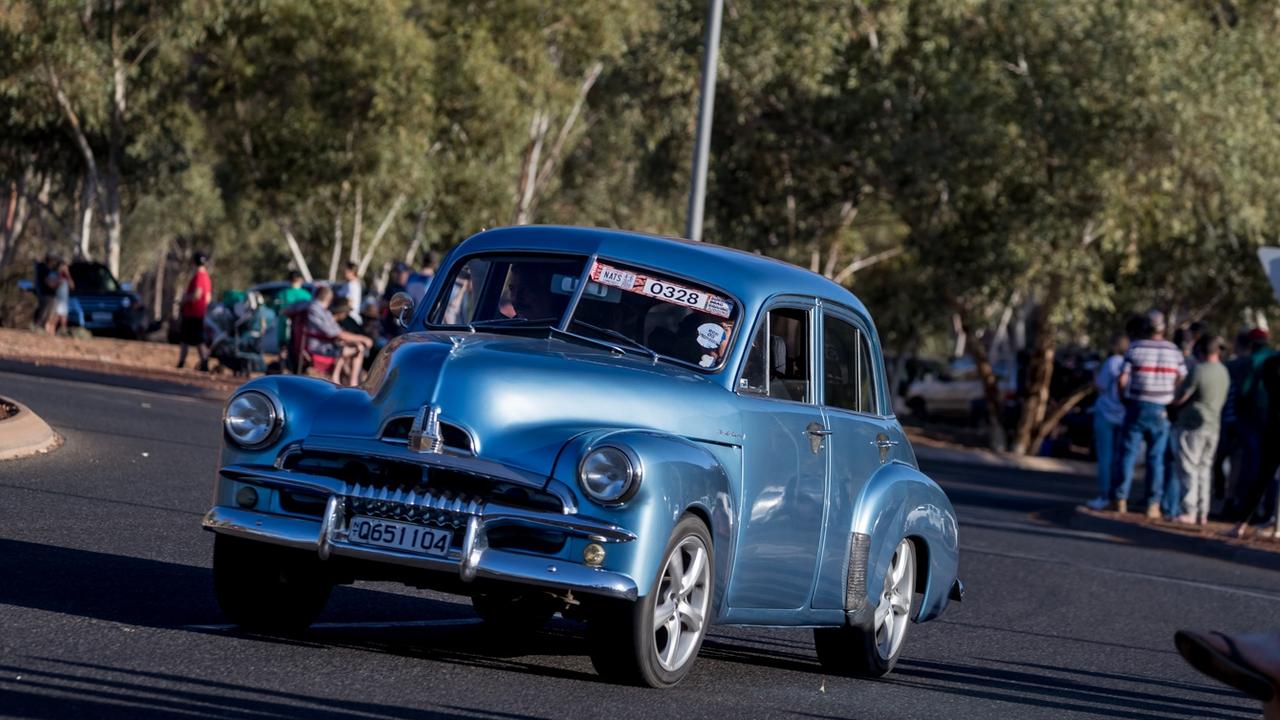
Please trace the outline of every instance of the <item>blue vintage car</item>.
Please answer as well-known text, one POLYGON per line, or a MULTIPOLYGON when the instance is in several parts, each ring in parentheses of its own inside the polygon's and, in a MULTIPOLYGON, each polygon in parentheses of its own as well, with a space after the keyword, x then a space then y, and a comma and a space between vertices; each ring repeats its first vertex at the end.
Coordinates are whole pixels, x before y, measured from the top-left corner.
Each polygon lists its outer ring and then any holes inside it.
POLYGON ((455 248, 418 309, 406 295, 391 304, 410 330, 381 353, 362 388, 346 388, 306 377, 268 376, 246 383, 225 406, 222 461, 205 527, 215 533, 214 580, 220 607, 238 625, 270 632, 301 631, 321 612, 332 586, 360 579, 389 579, 470 596, 480 617, 502 629, 536 629, 556 612, 586 621, 592 662, 609 678, 659 687, 673 685, 688 673, 711 624, 814 627, 818 658, 832 671, 871 676, 887 674, 900 655, 909 622, 933 619, 961 595, 955 512, 943 491, 920 471, 890 404, 878 336, 864 305, 843 287, 792 265, 722 247, 617 231, 561 227, 520 227, 480 232, 455 248))

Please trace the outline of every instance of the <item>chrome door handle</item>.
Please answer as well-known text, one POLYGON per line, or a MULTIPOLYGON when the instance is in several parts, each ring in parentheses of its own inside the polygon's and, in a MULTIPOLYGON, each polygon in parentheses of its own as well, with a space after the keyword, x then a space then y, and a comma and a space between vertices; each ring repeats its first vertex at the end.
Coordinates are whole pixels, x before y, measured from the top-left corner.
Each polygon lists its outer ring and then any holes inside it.
POLYGON ((881 448, 885 448, 886 449, 900 445, 899 441, 880 438, 870 442, 871 445, 881 448))
POLYGON ((832 430, 825 428, 811 428, 805 430, 806 433, 816 437, 826 437, 833 434, 832 430))

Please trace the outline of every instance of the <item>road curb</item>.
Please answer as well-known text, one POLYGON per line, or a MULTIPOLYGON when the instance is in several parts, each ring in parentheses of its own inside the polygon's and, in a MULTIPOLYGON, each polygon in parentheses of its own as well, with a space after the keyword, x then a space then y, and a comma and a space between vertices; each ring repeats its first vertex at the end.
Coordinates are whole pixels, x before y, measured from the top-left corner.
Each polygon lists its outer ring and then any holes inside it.
POLYGON ((1111 513, 1093 511, 1081 506, 1069 510, 1053 511, 1039 514, 1042 519, 1066 525, 1075 530, 1105 534, 1148 547, 1158 547, 1184 553, 1201 555, 1271 570, 1280 570, 1280 543, 1273 549, 1266 549, 1214 535, 1198 535, 1150 524, 1116 519, 1107 516, 1111 513))
POLYGON ((1074 475, 1090 477, 1097 473, 1094 464, 1089 462, 1034 456, 1026 456, 975 448, 944 447, 926 444, 915 438, 912 443, 917 459, 927 462, 942 462, 1028 471, 1074 475))
POLYGON ((116 373, 97 367, 88 367, 89 363, 79 363, 67 360, 20 360, 0 358, 0 372, 6 372, 132 389, 222 402, 235 390, 233 386, 214 386, 196 381, 187 382, 182 378, 158 378, 116 373))
POLYGON ((0 460, 15 459, 49 452, 61 444, 62 438, 41 418, 23 404, 8 398, 0 397, 0 402, 17 408, 16 414, 0 420, 0 460))

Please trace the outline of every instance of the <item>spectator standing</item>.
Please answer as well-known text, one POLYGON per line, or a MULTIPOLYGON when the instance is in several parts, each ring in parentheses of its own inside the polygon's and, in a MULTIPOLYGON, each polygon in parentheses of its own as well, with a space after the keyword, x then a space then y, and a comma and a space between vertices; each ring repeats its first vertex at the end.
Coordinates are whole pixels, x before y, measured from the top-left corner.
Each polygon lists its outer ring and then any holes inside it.
POLYGON ((277 319, 277 338, 278 346, 283 352, 289 347, 290 329, 287 317, 289 308, 300 303, 311 303, 313 294, 303 287, 304 278, 298 270, 291 270, 288 274, 289 286, 280 291, 274 299, 275 311, 277 319))
POLYGON ((209 352, 204 339, 204 319, 211 300, 212 290, 211 279, 206 267, 208 257, 202 252, 196 251, 192 259, 195 269, 182 300, 180 311, 180 347, 177 368, 184 368, 189 347, 196 346, 200 358, 199 371, 207 371, 209 352))
POLYGON ((1249 341, 1247 331, 1236 334, 1232 358, 1224 364, 1230 378, 1230 387, 1222 415, 1222 428, 1215 459, 1215 494, 1223 500, 1222 515, 1233 517, 1245 491, 1240 486, 1239 479, 1242 454, 1238 416, 1236 410, 1236 399, 1249 362, 1249 341))
POLYGON ((408 293, 407 286, 411 279, 410 268, 404 263, 397 263, 392 270, 391 277, 383 294, 381 308, 382 332, 384 338, 394 338, 406 331, 397 321, 398 319, 389 310, 390 301, 395 294, 402 292, 408 293))
POLYGON ((358 324, 362 324, 363 320, 360 315, 364 296, 363 287, 358 274, 358 266, 352 262, 348 262, 344 268, 344 290, 342 294, 346 299, 351 309, 351 317, 358 324))
POLYGON ((1102 510, 1111 504, 1113 491, 1121 474, 1120 453, 1123 441, 1122 432, 1125 416, 1125 408, 1120 396, 1118 382, 1124 366, 1124 357, 1129 345, 1129 339, 1124 333, 1117 333, 1112 339, 1111 354, 1101 365, 1095 379, 1098 396, 1094 404, 1094 436, 1097 461, 1098 496, 1086 504, 1093 510, 1102 510))
POLYGON ((70 274, 69 267, 65 262, 59 259, 54 259, 45 275, 44 282, 48 295, 51 299, 45 313, 45 318, 44 330, 50 334, 55 334, 60 331, 66 332, 68 328, 68 319, 70 300, 70 292, 74 287, 74 282, 70 274))
POLYGON ((1127 510, 1127 499, 1132 486, 1135 467, 1140 447, 1145 441, 1147 484, 1150 491, 1146 513, 1152 519, 1161 517, 1162 510, 1172 517, 1180 513, 1180 497, 1175 500, 1165 496, 1165 456, 1170 426, 1166 408, 1174 399, 1176 388, 1186 375, 1184 358, 1176 346, 1164 339, 1165 323, 1163 314, 1155 309, 1146 314, 1142 338, 1132 343, 1126 353, 1118 385, 1125 392, 1126 410, 1122 464, 1122 483, 1116 491, 1114 509, 1122 512, 1127 510))
POLYGON ((413 274, 405 284, 406 290, 414 300, 415 304, 420 304, 435 276, 438 262, 437 255, 433 250, 424 255, 424 262, 419 272, 413 274))
POLYGON ((35 328, 46 329, 53 311, 54 299, 53 290, 48 283, 49 274, 59 261, 52 253, 47 253, 44 259, 36 262, 34 276, 34 290, 37 300, 37 306, 33 320, 35 328))
MULTIPOLYGON (((1280 416, 1280 353, 1270 353, 1259 367, 1258 379, 1267 397, 1265 416, 1260 435, 1264 440, 1261 445, 1258 466, 1244 492, 1237 514, 1240 523, 1230 532, 1237 537, 1243 537, 1254 514, 1261 507, 1264 521, 1275 507, 1275 494, 1278 490, 1276 473, 1280 466, 1280 416)), ((1280 523, 1280 517, 1275 517, 1275 521, 1280 523)))
POLYGON ((1264 431, 1268 415, 1268 393, 1262 381, 1262 366, 1271 355, 1268 332, 1260 328, 1254 328, 1247 333, 1248 355, 1242 360, 1238 370, 1240 374, 1237 390, 1234 397, 1234 408, 1238 426, 1241 451, 1240 465, 1235 496, 1240 502, 1237 508, 1236 520, 1248 520, 1242 513, 1252 514, 1255 507, 1245 508, 1247 496, 1251 495, 1256 483, 1264 483, 1268 480, 1260 477, 1260 467, 1265 436, 1264 431))
POLYGON ((1176 403, 1180 408, 1174 427, 1173 440, 1176 456, 1175 466, 1180 485, 1186 493, 1181 514, 1177 518, 1179 522, 1204 525, 1207 521, 1211 500, 1212 464, 1220 432, 1220 419, 1230 385, 1230 376, 1220 360, 1224 342, 1220 337, 1201 337, 1195 344, 1193 353, 1196 362, 1179 391, 1176 403))

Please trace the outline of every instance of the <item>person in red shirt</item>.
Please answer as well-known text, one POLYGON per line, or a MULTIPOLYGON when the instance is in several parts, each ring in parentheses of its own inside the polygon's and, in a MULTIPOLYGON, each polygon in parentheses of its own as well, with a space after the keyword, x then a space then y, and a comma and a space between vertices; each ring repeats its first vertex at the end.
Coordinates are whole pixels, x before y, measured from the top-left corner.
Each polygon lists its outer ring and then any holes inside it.
POLYGON ((177 368, 184 368, 189 346, 195 346, 200 356, 199 371, 207 371, 209 351, 204 340, 204 319, 212 294, 212 286, 210 277, 206 268, 207 256, 202 252, 197 251, 193 256, 195 271, 188 285, 181 304, 180 350, 177 368))

